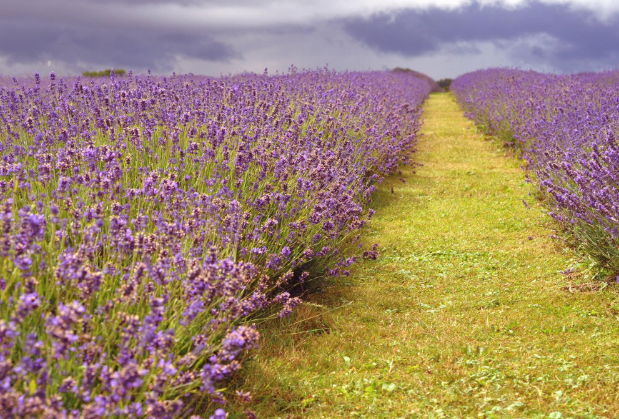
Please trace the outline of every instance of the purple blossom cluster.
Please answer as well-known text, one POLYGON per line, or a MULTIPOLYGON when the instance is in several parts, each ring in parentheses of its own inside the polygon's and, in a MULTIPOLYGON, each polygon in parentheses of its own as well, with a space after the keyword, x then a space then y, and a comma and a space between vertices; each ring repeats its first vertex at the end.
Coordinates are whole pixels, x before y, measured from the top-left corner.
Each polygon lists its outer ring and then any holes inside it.
MULTIPOLYGON (((220 383, 240 368, 244 353, 256 346, 260 335, 250 320, 270 306, 284 316, 301 302, 287 292, 289 284, 306 279, 308 267, 342 275, 353 260, 338 251, 364 224, 373 212, 366 208, 377 181, 408 160, 414 149, 419 123, 419 106, 431 89, 425 81, 403 74, 383 72, 338 73, 327 70, 298 72, 293 68, 287 75, 243 75, 218 79, 192 76, 113 76, 100 81, 38 76, 31 80, 3 79, 0 88, 0 414, 2 418, 186 417, 205 413, 201 406, 225 402, 220 383)), ((226 417, 222 405, 210 408, 215 418, 226 417)), ((364 251, 362 257, 376 258, 376 248, 364 251)))
POLYGON ((463 75, 454 81, 451 87, 470 118, 488 132, 516 145, 535 179, 550 210, 550 214, 575 241, 602 266, 616 275, 619 271, 619 135, 619 71, 565 75, 555 75, 508 69, 489 69, 463 75))

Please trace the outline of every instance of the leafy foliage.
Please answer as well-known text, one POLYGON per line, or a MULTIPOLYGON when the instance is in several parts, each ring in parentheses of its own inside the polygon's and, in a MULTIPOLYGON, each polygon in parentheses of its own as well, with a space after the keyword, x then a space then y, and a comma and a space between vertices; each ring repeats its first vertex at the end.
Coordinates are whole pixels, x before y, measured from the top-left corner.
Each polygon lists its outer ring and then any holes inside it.
POLYGON ((438 84, 443 90, 448 91, 449 91, 453 79, 449 78, 446 78, 438 80, 438 84))
POLYGON ((82 73, 83 76, 88 77, 109 77, 112 73, 117 76, 123 76, 126 74, 126 70, 122 69, 105 69, 107 70, 93 71, 86 71, 82 73))

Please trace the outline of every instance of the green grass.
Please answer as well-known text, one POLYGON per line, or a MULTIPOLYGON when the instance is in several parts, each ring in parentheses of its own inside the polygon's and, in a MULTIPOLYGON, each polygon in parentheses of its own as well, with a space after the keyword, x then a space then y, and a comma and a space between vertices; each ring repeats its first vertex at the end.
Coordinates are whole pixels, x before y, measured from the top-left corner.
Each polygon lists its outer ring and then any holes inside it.
POLYGON ((233 403, 227 407, 235 418, 246 406, 263 418, 504 418, 578 418, 617 417, 619 413, 619 302, 617 287, 591 281, 587 268, 566 246, 551 240, 553 224, 540 205, 530 195, 534 187, 525 183, 519 162, 482 136, 464 116, 450 94, 433 94, 426 103, 423 132, 415 159, 425 166, 403 171, 404 184, 395 177, 383 182, 375 196, 376 216, 363 232, 366 243, 380 243, 380 259, 356 264, 351 276, 327 284, 291 317, 264 325, 262 346, 237 379, 239 386, 253 393, 253 401, 247 406, 233 403), (560 274, 566 268, 576 268, 576 274, 560 274))

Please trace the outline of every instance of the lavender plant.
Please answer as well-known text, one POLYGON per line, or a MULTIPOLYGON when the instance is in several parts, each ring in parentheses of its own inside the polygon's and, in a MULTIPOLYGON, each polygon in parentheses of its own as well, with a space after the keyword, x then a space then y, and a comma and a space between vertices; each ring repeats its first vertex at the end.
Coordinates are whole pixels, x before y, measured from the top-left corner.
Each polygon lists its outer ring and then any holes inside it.
POLYGON ((452 87, 459 101, 473 120, 488 132, 508 141, 514 141, 535 178, 551 210, 550 214, 569 235, 603 267, 617 275, 619 271, 619 147, 617 140, 619 129, 619 71, 565 75, 554 75, 507 69, 489 69, 466 74, 455 80, 452 87))
MULTIPOLYGON (((419 126, 419 106, 431 89, 426 82, 407 75, 388 73, 337 73, 326 70, 299 72, 294 69, 286 76, 244 75, 217 79, 191 76, 158 77, 132 75, 95 80, 59 79, 52 73, 45 81, 37 74, 33 80, 3 79, 0 88, 0 414, 3 418, 34 417, 60 418, 139 417, 166 418, 191 416, 201 404, 224 403, 221 382, 240 368, 243 354, 258 344, 259 334, 250 320, 272 305, 283 317, 301 301, 287 293, 290 282, 307 280, 309 266, 332 275, 345 274, 354 257, 342 257, 338 250, 373 214, 367 208, 375 183, 410 158, 419 126)), ((363 251, 363 257, 376 258, 376 249, 363 251)), ((225 412, 219 407, 211 417, 225 417, 225 412)))

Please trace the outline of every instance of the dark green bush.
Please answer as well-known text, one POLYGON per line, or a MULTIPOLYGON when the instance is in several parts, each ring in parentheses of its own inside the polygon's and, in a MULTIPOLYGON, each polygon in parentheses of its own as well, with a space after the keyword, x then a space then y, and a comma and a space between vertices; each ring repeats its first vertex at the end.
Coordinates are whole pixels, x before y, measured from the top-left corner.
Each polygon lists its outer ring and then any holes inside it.
MULTIPOLYGON (((104 69, 106 70, 96 71, 86 71, 82 73, 83 76, 88 77, 103 77, 110 76, 112 69, 104 69)), ((117 76, 122 76, 126 74, 126 70, 122 69, 114 69, 114 74, 117 76)))
POLYGON ((438 84, 443 90, 448 91, 449 91, 451 83, 452 83, 453 79, 449 78, 446 78, 438 80, 438 84))

